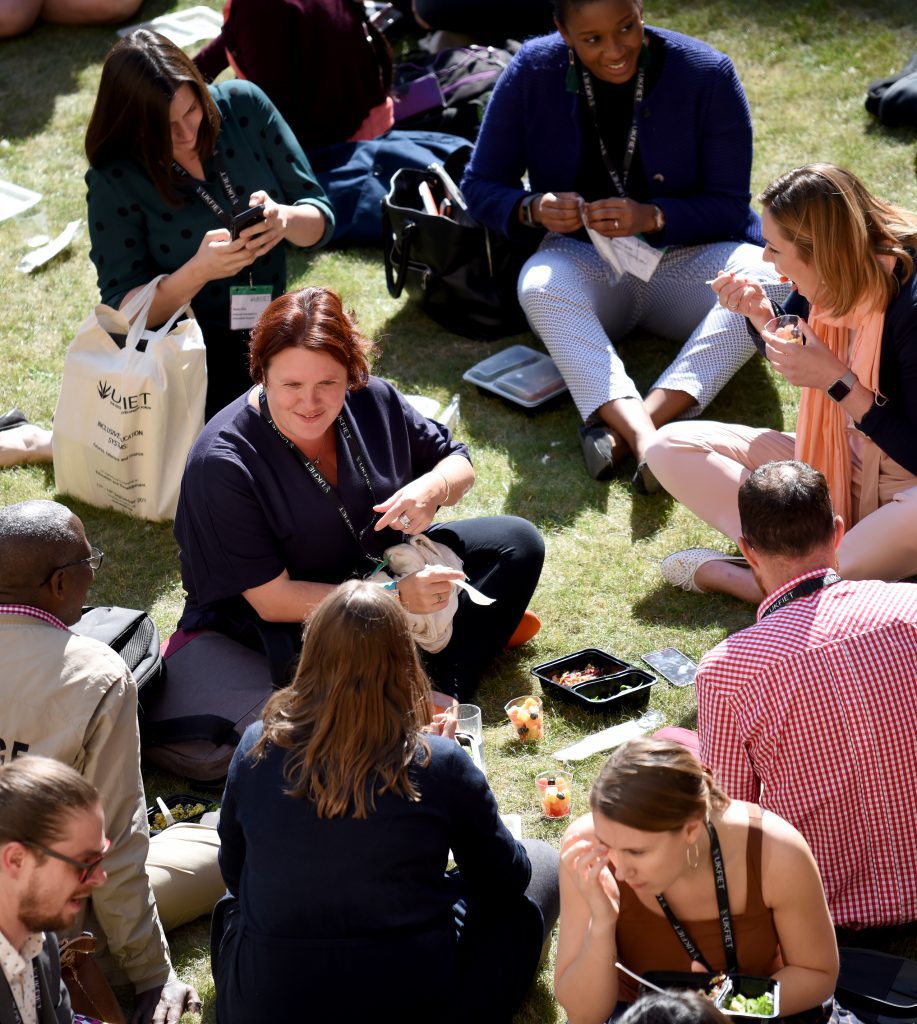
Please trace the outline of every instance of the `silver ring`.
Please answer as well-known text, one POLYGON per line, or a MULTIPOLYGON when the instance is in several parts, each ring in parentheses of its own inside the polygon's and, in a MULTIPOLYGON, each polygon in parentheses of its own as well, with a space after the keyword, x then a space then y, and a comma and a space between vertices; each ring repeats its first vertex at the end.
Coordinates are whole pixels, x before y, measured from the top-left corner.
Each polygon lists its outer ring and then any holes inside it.
POLYGON ((443 603, 445 599, 443 594, 437 594, 436 597, 436 604, 443 603))
POLYGON ((729 304, 728 307, 731 311, 737 311, 739 307, 738 303, 734 304, 729 304))
POLYGON ((400 515, 398 520, 401 525, 406 529, 410 528, 411 524, 411 520, 406 513, 400 515))
POLYGON ((613 219, 613 229, 615 230, 619 230, 620 225, 618 219, 613 219))

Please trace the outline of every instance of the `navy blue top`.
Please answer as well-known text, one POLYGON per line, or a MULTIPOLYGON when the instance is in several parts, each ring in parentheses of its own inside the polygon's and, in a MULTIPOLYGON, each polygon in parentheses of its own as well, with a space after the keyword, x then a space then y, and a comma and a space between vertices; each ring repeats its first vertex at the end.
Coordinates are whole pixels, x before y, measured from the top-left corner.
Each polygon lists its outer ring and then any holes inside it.
MULTIPOLYGON (((752 153, 752 127, 746 96, 730 58, 709 46, 686 35, 647 26, 646 34, 660 38, 666 47, 662 75, 638 107, 638 148, 649 190, 646 201, 657 205, 665 212, 665 229, 649 239, 656 245, 691 245, 714 241, 741 240, 762 244, 759 218, 749 206, 752 153)), ((581 96, 568 88, 568 52, 561 36, 556 34, 527 41, 501 76, 490 101, 462 186, 473 216, 486 225, 511 236, 531 231, 518 223, 516 210, 525 193, 522 177, 527 170, 533 193, 575 191, 582 157, 581 96)), ((615 193, 609 181, 608 195, 615 193)))
MULTIPOLYGON (((910 473, 917 475, 917 273, 913 273, 887 307, 881 342, 879 390, 888 401, 881 405, 874 403, 856 426, 884 452, 910 473)), ((806 319, 809 311, 809 302, 794 291, 782 308, 775 305, 776 313, 783 311, 806 319)), ((757 346, 762 355, 766 355, 763 339, 750 327, 757 346)))
MULTIPOLYGON (((337 584, 354 575, 363 576, 373 568, 346 527, 336 505, 323 494, 291 450, 249 402, 247 392, 210 419, 189 453, 173 528, 179 544, 183 584, 188 595, 180 625, 186 629, 207 628, 243 600, 241 592, 274 580, 286 569, 294 580, 337 584)), ((358 534, 374 521, 372 506, 431 469, 450 453, 469 457, 466 445, 453 441, 449 429, 420 415, 392 385, 372 376, 367 387, 347 394, 343 411, 362 455, 375 495, 374 501, 347 446, 337 431, 337 489, 358 534)), ((363 537, 363 545, 375 556, 402 540, 402 533, 389 529, 375 533, 370 527, 363 537)))
MULTIPOLYGON (((469 904, 510 905, 527 887, 532 869, 523 846, 513 839, 499 818, 496 801, 482 773, 454 741, 428 736, 431 758, 426 768, 416 762, 412 772, 422 799, 417 803, 389 793, 376 796, 376 810, 360 821, 351 816, 319 819, 310 800, 286 796, 283 769, 287 751, 271 746, 264 760, 254 765, 245 757, 262 733, 261 721, 248 727, 230 765, 220 818, 220 867, 229 890, 240 898, 241 926, 237 937, 221 955, 218 989, 232 1021, 301 1019, 280 1014, 312 1003, 315 983, 340 1009, 362 1001, 370 1020, 376 996, 403 990, 406 1010, 414 999, 436 993, 447 1000, 462 994, 450 991, 450 972, 455 970, 456 931, 451 908, 461 894, 469 904), (445 874, 450 847, 461 873, 461 888, 445 874), (394 960, 395 976, 378 978, 394 960)), ((341 1013, 332 1019, 358 1019, 341 1013)))

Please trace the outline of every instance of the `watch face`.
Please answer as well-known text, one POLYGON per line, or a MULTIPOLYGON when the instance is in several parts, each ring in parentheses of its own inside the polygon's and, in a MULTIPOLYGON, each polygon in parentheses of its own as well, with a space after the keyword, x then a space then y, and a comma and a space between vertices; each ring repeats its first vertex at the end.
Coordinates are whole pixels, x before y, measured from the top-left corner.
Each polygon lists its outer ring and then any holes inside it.
POLYGON ((843 400, 849 393, 851 388, 843 379, 839 379, 827 389, 827 393, 834 401, 839 402, 843 400))

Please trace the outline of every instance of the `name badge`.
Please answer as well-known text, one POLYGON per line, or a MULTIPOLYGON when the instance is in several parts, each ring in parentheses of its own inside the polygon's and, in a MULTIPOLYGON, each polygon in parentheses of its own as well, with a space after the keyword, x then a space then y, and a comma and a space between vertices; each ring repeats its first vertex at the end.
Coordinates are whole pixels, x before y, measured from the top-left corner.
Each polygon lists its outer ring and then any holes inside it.
POLYGON ((235 330, 251 329, 261 314, 271 302, 272 290, 271 286, 235 286, 230 288, 230 329, 235 330))
POLYGON ((609 238, 590 228, 586 229, 597 251, 619 274, 630 273, 646 283, 650 280, 664 252, 651 246, 638 236, 632 236, 609 238))

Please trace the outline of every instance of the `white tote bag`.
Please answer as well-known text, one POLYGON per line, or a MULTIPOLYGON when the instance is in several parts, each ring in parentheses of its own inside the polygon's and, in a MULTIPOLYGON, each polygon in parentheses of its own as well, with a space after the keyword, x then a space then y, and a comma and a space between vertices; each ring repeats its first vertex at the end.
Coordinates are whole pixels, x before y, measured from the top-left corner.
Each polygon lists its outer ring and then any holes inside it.
POLYGON ((145 326, 159 277, 155 278, 119 311, 100 304, 82 325, 67 352, 60 395, 53 423, 52 444, 56 489, 99 507, 109 507, 150 521, 174 518, 186 456, 203 425, 207 381, 204 344, 201 330, 186 304, 159 329, 148 333, 145 326), (122 348, 111 335, 127 336, 122 348), (186 311, 189 317, 176 323, 186 311))

